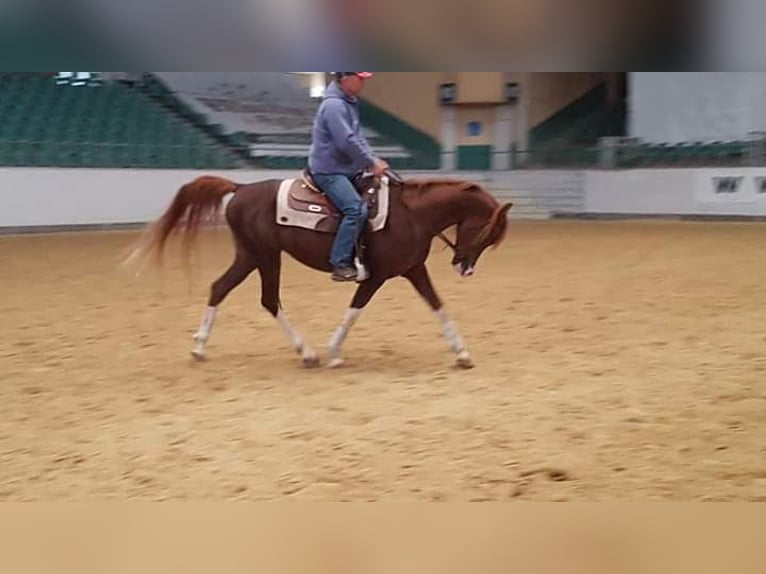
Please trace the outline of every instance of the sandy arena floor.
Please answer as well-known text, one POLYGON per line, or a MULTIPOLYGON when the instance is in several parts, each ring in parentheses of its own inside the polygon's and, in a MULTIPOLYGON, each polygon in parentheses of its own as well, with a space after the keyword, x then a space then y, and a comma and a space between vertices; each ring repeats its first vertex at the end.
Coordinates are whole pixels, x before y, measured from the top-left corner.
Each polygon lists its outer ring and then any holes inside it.
MULTIPOLYGON (((3 335, 0 339, 0 500, 168 499, 427 500, 766 500, 766 228, 763 224, 635 222, 516 222, 503 248, 485 255, 476 277, 464 282, 453 274, 447 253, 435 249, 430 265, 437 286, 473 352, 478 368, 465 373, 451 369, 453 360, 433 315, 404 280, 392 282, 380 292, 346 342, 346 369, 303 371, 277 324, 259 306, 259 281, 255 275, 225 303, 210 341, 208 363, 196 364, 190 360, 191 336, 199 324, 209 284, 228 265, 232 248, 225 228, 205 234, 194 274, 188 279, 173 256, 166 271, 135 278, 116 267, 121 251, 136 235, 129 232, 0 237, 0 307, 3 335)), ((321 351, 340 320, 354 290, 285 259, 283 302, 296 327, 321 351)))

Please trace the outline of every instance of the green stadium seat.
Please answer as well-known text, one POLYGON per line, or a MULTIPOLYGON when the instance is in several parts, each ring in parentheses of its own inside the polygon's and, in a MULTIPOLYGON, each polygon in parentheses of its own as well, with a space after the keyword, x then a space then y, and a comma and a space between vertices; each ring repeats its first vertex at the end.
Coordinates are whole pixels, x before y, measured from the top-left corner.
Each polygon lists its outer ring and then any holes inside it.
POLYGON ((8 119, 0 125, 0 165, 21 165, 54 166, 207 168, 234 164, 227 155, 227 145, 209 136, 221 133, 220 125, 210 129, 206 118, 181 104, 147 73, 136 89, 120 83, 107 83, 82 87, 57 86, 53 80, 34 73, 18 73, 13 75, 0 75, 0 115, 8 119))

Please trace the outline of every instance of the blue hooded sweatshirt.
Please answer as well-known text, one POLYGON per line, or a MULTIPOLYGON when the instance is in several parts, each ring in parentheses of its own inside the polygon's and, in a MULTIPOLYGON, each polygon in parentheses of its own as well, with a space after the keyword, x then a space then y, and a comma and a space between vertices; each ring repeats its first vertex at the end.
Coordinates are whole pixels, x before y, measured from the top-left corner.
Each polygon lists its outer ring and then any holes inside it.
POLYGON ((314 122, 309 159, 309 169, 316 174, 342 174, 351 176, 371 168, 375 158, 371 148, 362 134, 357 100, 346 95, 335 80, 328 87, 323 101, 320 105, 314 122))

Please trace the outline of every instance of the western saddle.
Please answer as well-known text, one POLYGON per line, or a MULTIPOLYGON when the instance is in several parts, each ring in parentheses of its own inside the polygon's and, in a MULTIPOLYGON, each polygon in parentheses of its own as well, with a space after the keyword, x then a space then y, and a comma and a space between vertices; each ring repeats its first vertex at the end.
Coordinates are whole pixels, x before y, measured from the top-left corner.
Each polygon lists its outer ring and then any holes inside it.
MULTIPOLYGON (((282 180, 278 191, 276 216, 278 225, 302 228, 323 233, 337 233, 342 217, 341 213, 321 190, 312 177, 308 169, 304 169, 299 177, 282 180)), ((351 180, 354 187, 368 207, 368 231, 374 233, 381 231, 386 227, 389 211, 390 200, 388 178, 379 181, 374 176, 361 174, 351 180)), ((355 250, 355 264, 358 270, 358 281, 364 281, 370 274, 366 268, 364 253, 366 249, 366 234, 361 234, 355 250)))
MULTIPOLYGON (((288 195, 288 205, 291 210, 324 216, 331 219, 323 225, 318 225, 317 230, 333 232, 337 229, 341 216, 340 212, 315 182, 308 169, 304 169, 301 173, 300 178, 296 179, 290 188, 288 195)), ((375 177, 371 175, 367 176, 362 174, 352 179, 352 181, 356 190, 367 203, 368 207, 368 219, 375 219, 378 215, 380 186, 376 184, 375 177)))

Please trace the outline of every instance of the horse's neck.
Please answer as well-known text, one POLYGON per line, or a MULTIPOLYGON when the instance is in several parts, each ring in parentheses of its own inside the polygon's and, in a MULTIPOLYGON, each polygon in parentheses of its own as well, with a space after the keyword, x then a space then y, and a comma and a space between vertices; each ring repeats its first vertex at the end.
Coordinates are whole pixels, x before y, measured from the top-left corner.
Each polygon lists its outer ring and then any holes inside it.
POLYGON ((408 197, 406 201, 418 224, 430 233, 435 235, 473 215, 480 215, 489 209, 478 193, 456 190, 448 190, 441 193, 437 191, 424 193, 408 197))

